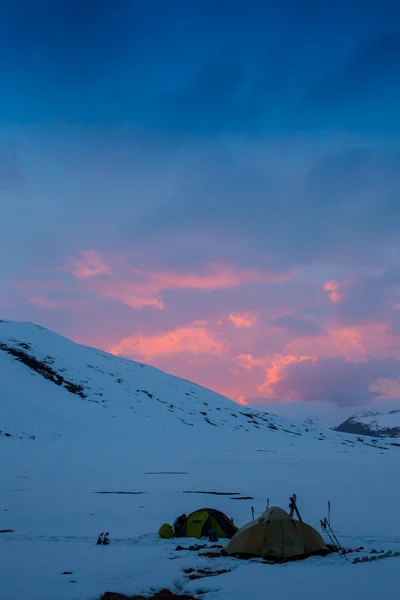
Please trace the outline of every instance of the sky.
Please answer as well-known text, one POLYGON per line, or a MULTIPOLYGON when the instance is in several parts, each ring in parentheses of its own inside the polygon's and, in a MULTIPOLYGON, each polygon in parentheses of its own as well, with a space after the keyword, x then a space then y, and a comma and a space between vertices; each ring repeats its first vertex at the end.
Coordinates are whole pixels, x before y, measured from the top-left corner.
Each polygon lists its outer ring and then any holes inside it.
POLYGON ((42 324, 76 341, 149 364, 210 388, 244 404, 264 406, 321 406, 351 413, 365 406, 388 406, 400 401, 400 4, 389 0, 319 2, 315 0, 254 1, 210 0, 19 0, 3 5, 0 26, 0 70, 3 84, 0 101, 0 307, 2 317, 42 324))

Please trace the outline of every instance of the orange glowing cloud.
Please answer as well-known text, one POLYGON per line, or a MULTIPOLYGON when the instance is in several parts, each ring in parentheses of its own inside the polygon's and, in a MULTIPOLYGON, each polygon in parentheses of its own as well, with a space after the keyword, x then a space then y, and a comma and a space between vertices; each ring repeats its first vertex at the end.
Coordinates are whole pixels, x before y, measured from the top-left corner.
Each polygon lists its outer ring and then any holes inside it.
MULTIPOLYGON (((274 396, 274 387, 282 378, 282 373, 287 365, 304 361, 305 360, 313 360, 315 357, 306 356, 284 355, 277 355, 270 366, 266 368, 265 372, 266 376, 266 380, 263 384, 259 385, 257 389, 269 396, 274 396)), ((296 396, 286 398, 286 400, 293 400, 298 398, 296 396)))
MULTIPOLYGON (((288 365, 308 360, 315 361, 325 358, 340 357, 349 362, 367 362, 371 357, 380 359, 393 358, 400 359, 399 337, 391 333, 387 324, 379 322, 371 322, 356 326, 343 327, 338 324, 331 324, 326 326, 326 334, 317 338, 304 337, 294 339, 285 345, 286 352, 282 352, 273 356, 267 355, 262 358, 256 358, 251 354, 240 354, 236 359, 239 366, 249 372, 256 371, 264 366, 266 378, 260 386, 252 377, 252 383, 258 394, 253 391, 247 395, 254 397, 259 394, 273 399, 276 395, 276 387, 286 376, 285 372, 288 365)), ((387 380, 379 380, 373 391, 380 392, 379 399, 385 400, 399 397, 399 389, 400 383, 387 380)), ((293 401, 300 398, 293 390, 281 401, 293 401)), ((242 398, 242 402, 247 402, 242 398)))
POLYGON ((268 360, 264 359, 258 359, 254 358, 252 354, 241 354, 237 356, 237 361, 241 367, 249 371, 250 371, 255 367, 261 367, 266 365, 267 361, 268 360))
POLYGON ((91 250, 84 250, 80 255, 69 260, 70 265, 70 269, 77 279, 83 280, 100 275, 112 275, 112 268, 106 264, 102 257, 98 252, 91 250))
POLYGON ((364 333, 360 327, 342 327, 332 326, 327 328, 326 335, 313 339, 305 337, 293 340, 286 346, 293 354, 319 357, 342 356, 349 360, 357 361, 363 359, 367 352, 363 342, 363 337, 364 333))
POLYGON ((390 332, 387 324, 379 322, 372 322, 360 325, 344 327, 336 324, 326 325, 326 335, 313 339, 304 337, 293 340, 285 346, 294 354, 313 356, 320 358, 324 357, 341 356, 351 362, 363 361, 369 356, 380 358, 387 358, 391 356, 400 357, 399 339, 390 332))
POLYGON ((227 351, 227 344, 219 339, 213 332, 203 326, 196 325, 192 324, 169 331, 149 336, 138 334, 122 339, 119 343, 110 345, 107 350, 112 354, 133 357, 139 357, 146 360, 150 360, 162 356, 166 356, 184 354, 205 354, 213 356, 219 356, 223 354, 227 351))
POLYGON ((229 320, 233 323, 236 328, 251 328, 257 320, 258 316, 253 313, 246 312, 244 313, 232 313, 228 315, 229 320))

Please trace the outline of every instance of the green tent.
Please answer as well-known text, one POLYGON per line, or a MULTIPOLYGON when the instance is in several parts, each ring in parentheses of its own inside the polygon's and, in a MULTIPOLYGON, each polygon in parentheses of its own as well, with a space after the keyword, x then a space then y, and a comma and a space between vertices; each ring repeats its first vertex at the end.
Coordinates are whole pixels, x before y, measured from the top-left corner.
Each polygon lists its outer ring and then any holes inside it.
MULTIPOLYGON (((182 537, 201 538, 209 535, 210 527, 216 530, 218 538, 226 538, 231 539, 238 529, 225 514, 217 510, 208 508, 202 508, 188 515, 184 525, 180 532, 175 533, 175 537, 182 537)), ((164 538, 171 537, 170 533, 165 524, 159 529, 159 535, 164 538)))

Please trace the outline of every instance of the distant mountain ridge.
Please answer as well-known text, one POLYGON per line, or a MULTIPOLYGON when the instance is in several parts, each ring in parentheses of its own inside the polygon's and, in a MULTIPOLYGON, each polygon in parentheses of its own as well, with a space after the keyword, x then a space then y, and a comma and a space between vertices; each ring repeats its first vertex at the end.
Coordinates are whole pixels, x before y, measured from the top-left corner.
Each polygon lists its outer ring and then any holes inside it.
POLYGON ((388 412, 366 411, 361 411, 353 415, 336 427, 331 428, 339 432, 383 438, 400 438, 400 410, 392 410, 388 412))

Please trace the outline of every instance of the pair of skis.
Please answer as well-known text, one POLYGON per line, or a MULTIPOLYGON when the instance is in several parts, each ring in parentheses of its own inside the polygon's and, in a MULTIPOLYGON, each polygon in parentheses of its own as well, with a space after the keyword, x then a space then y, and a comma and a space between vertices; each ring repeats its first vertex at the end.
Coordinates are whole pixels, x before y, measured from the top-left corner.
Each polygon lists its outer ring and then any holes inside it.
POLYGON ((96 544, 99 545, 107 545, 110 543, 109 538, 109 532, 103 533, 105 532, 101 532, 98 537, 96 544))
POLYGON ((330 539, 332 544, 339 555, 347 560, 346 552, 345 551, 341 545, 332 529, 330 524, 326 517, 324 518, 325 519, 320 521, 322 530, 327 533, 330 539))
POLYGON ((355 558, 352 562, 353 564, 374 561, 387 558, 400 556, 400 552, 393 552, 389 550, 390 551, 380 553, 377 555, 368 557, 368 556, 359 557, 355 558))
MULTIPOLYGON (((330 523, 330 519, 324 518, 326 519, 320 521, 322 530, 327 533, 330 539, 332 544, 339 555, 347 560, 346 552, 341 545, 331 527, 330 523)), ((290 516, 293 517, 294 512, 301 523, 302 519, 297 506, 297 497, 294 493, 290 498, 290 505, 289 503, 290 511, 290 516)), ((330 503, 329 501, 328 506, 329 518, 330 516, 330 503)))
POLYGON ((290 497, 290 502, 289 506, 290 510, 290 517, 292 518, 294 513, 296 513, 296 515, 299 521, 302 522, 302 519, 299 512, 297 505, 297 498, 296 494, 292 494, 294 495, 290 497))

